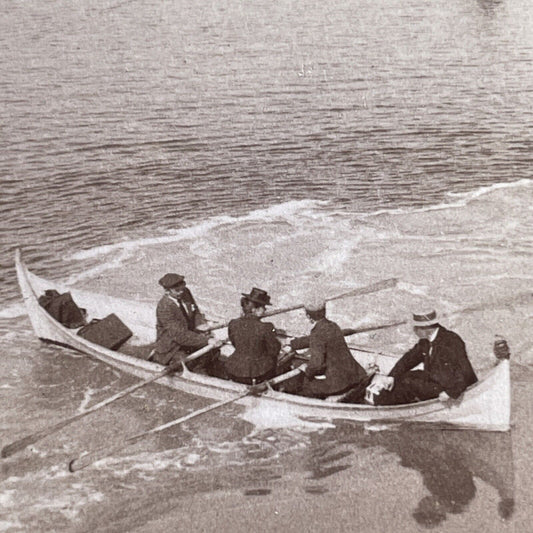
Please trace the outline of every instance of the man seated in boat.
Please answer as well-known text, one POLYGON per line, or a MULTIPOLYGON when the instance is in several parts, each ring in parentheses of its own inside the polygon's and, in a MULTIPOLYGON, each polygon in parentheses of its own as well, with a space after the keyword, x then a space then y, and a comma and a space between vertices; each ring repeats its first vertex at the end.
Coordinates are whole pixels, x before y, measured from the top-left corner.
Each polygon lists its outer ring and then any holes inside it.
POLYGON ((266 306, 271 305, 270 297, 266 291, 254 287, 249 294, 242 293, 241 303, 242 313, 241 317, 230 321, 228 327, 228 337, 235 348, 234 353, 230 355, 225 364, 226 371, 230 379, 239 383, 250 384, 260 383, 275 376, 277 371, 278 360, 281 344, 276 335, 276 331, 273 324, 269 322, 260 322, 266 310, 266 306))
POLYGON ((310 356, 299 390, 294 388, 294 384, 289 385, 284 390, 308 397, 323 399, 329 396, 342 394, 359 386, 362 399, 364 392, 364 387, 369 383, 370 379, 365 370, 353 357, 347 345, 341 328, 335 323, 326 317, 326 301, 319 298, 309 300, 304 306, 307 317, 314 326, 309 336, 309 350, 310 356))
POLYGON ((456 399, 463 393, 466 388, 477 381, 476 375, 468 358, 464 342, 459 335, 445 328, 438 323, 436 311, 432 310, 426 313, 413 314, 413 329, 419 340, 416 345, 403 355, 390 372, 387 378, 380 377, 367 388, 367 401, 376 405, 404 404, 436 398, 444 402, 451 398, 456 399), (423 364, 423 370, 411 370, 421 363, 423 364))
MULTIPOLYGON (((215 347, 217 343, 215 339, 197 330, 200 325, 206 322, 199 310, 190 291, 187 287, 183 276, 173 273, 167 273, 159 280, 159 284, 165 289, 165 293, 158 303, 156 313, 156 328, 157 334, 155 348, 149 359, 164 365, 170 365, 180 361, 189 354, 209 344, 215 347)), ((200 370, 209 364, 210 356, 205 356, 189 364, 190 370, 200 370)), ((211 358, 216 355, 211 354, 211 358)))

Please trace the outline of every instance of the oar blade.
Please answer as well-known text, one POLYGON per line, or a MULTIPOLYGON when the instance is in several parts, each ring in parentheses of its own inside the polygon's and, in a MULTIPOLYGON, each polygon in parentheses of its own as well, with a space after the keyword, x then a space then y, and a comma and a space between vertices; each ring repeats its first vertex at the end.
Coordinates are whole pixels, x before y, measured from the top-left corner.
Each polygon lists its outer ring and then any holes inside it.
POLYGON ((45 436, 47 436, 42 434, 36 433, 25 437, 3 447, 1 453, 1 457, 4 458, 10 457, 10 456, 23 450, 29 446, 33 444, 45 436))
POLYGON ((117 445, 106 449, 101 449, 88 453, 70 461, 68 468, 70 472, 76 472, 92 464, 121 450, 127 446, 135 443, 141 440, 145 437, 182 423, 186 421, 234 402, 250 394, 249 389, 247 391, 233 398, 228 399, 215 403, 172 421, 135 435, 129 437, 117 445))
MULTIPOLYGON (((5 458, 18 452, 47 436, 62 429, 66 426, 128 395, 142 387, 174 372, 181 368, 181 363, 168 367, 156 374, 119 392, 111 397, 104 400, 84 411, 74 415, 50 427, 27 436, 12 443, 6 446, 2 449, 1 456, 5 458)), ((186 357, 184 361, 195 359, 208 352, 214 348, 209 345, 193 353, 186 357)))
POLYGON ((68 466, 69 471, 72 473, 83 469, 98 461, 110 456, 115 452, 120 451, 126 445, 121 443, 121 445, 108 449, 100 449, 86 454, 72 460, 70 462, 68 466))
POLYGON ((68 465, 68 470, 72 473, 83 469, 84 468, 97 461, 99 459, 95 456, 94 460, 89 457, 94 454, 89 453, 87 455, 71 460, 68 465))
POLYGON ((364 295, 395 287, 398 282, 398 278, 392 278, 383 280, 367 286, 361 287, 356 288, 346 292, 326 299, 328 301, 330 301, 352 296, 364 295))

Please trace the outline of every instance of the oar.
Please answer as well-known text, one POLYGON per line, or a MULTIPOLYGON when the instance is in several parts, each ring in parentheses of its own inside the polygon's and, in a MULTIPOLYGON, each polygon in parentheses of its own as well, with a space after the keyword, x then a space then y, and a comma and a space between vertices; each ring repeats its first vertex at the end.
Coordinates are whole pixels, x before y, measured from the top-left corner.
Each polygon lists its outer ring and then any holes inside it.
MULTIPOLYGON (((93 406, 54 425, 22 438, 8 445, 4 446, 1 452, 1 457, 6 458, 20 451, 53 433, 97 410, 102 408, 142 387, 174 372, 181 367, 181 362, 176 365, 170 366, 151 377, 127 388, 93 406)), ((187 362, 195 359, 201 356, 215 348, 215 346, 208 345, 184 358, 182 362, 187 362)))
MULTIPOLYGON (((347 345, 349 349, 374 355, 378 355, 396 359, 399 359, 400 355, 395 355, 379 351, 367 349, 367 348, 349 343, 347 345)), ((309 360, 310 356, 306 352, 301 354, 297 354, 296 357, 301 360, 309 360)), ((304 349, 299 347, 296 349, 304 349)), ((308 346, 303 347, 307 348, 308 346)))
MULTIPOLYGON (((378 330, 391 327, 396 326, 407 323, 407 321, 391 323, 380 325, 368 326, 354 329, 350 328, 343 328, 342 332, 344 336, 350 336, 355 334, 378 330)), ((290 345, 293 350, 300 350, 304 349, 309 348, 310 336, 303 336, 301 337, 295 337, 290 340, 290 345)), ((287 338, 293 337, 286 333, 282 333, 278 332, 278 336, 289 337, 287 338)))
MULTIPOLYGON (((342 331, 344 336, 349 336, 362 333, 401 326, 412 322, 408 319, 398 320, 398 321, 372 325, 356 328, 343 328, 342 331)), ((440 315, 440 318, 446 318, 464 313, 474 312, 476 311, 483 310, 489 304, 480 304, 448 313, 440 315)), ((291 340, 291 347, 297 350, 304 349, 309 347, 309 336, 304 336, 300 337, 296 337, 291 340)), ((528 302, 532 299, 532 295, 523 293, 517 296, 528 302)), ((284 332, 278 331, 276 335, 286 337, 291 337, 293 336, 284 332)), ((510 299, 499 303, 505 305, 510 299)))
POLYGON ((298 367, 272 379, 271 379, 264 383, 272 386, 279 384, 305 371, 307 364, 304 363, 298 367))
POLYGON ((375 355, 378 355, 396 359, 400 359, 400 355, 395 355, 378 351, 366 349, 366 348, 357 345, 351 344, 347 344, 347 346, 351 349, 358 351, 375 355))
POLYGON ((103 448, 81 456, 73 460, 69 464, 69 471, 74 472, 82 469, 99 460, 109 456, 131 444, 138 442, 143 438, 150 435, 164 430, 168 428, 182 423, 186 421, 236 401, 252 393, 248 390, 236 397, 218 402, 188 414, 175 420, 156 427, 128 438, 116 445, 108 448, 103 448))
MULTIPOLYGON (((497 307, 505 307, 517 301, 521 304, 532 303, 533 301, 533 294, 528 292, 524 293, 521 293, 512 297, 492 302, 485 302, 447 313, 441 314, 439 318, 448 318, 465 313, 470 313, 485 310, 488 306, 497 307)), ((367 326, 355 329, 343 329, 343 333, 345 336, 395 327, 408 324, 412 321, 405 319, 399 321, 367 326)))
POLYGON ((90 452, 75 459, 70 462, 68 467, 70 472, 78 471, 90 465, 99 460, 109 456, 123 449, 127 446, 135 443, 148 436, 185 422, 191 419, 229 404, 235 402, 244 397, 250 395, 257 395, 267 390, 267 383, 272 386, 283 382, 297 375, 305 370, 306 364, 261 384, 253 386, 250 389, 236 397, 218 402, 193 412, 174 420, 138 434, 127 438, 117 445, 90 452), (264 384, 264 388, 260 387, 264 384))
MULTIPOLYGON (((331 301, 343 298, 367 294, 390 288, 395 287, 398 281, 398 278, 393 278, 385 280, 363 287, 359 287, 333 297, 325 298, 326 301, 331 301)), ((268 311, 262 316, 268 317, 304 308, 304 304, 299 304, 292 306, 268 311)), ((223 328, 228 326, 229 322, 224 322, 209 327, 205 331, 210 331, 223 328)))

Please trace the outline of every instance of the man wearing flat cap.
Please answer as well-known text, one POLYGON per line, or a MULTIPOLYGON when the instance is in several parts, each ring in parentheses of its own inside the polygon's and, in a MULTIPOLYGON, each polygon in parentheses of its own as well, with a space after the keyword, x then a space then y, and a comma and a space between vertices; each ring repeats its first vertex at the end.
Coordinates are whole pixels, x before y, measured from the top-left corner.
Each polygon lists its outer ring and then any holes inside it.
POLYGON ((323 399, 328 396, 342 394, 362 383, 366 384, 369 380, 367 373, 364 369, 353 357, 346 343, 342 330, 337 324, 326 318, 326 301, 320 298, 313 297, 304 304, 305 311, 308 318, 314 325, 309 338, 309 346, 310 358, 306 368, 302 386, 298 394, 305 396, 323 399))
MULTIPOLYGON (((194 299, 186 284, 184 277, 175 273, 167 273, 159 280, 159 284, 165 289, 165 293, 158 303, 156 314, 156 329, 157 333, 155 349, 151 358, 152 360, 161 364, 168 365, 181 361, 187 355, 209 344, 216 344, 215 340, 197 330, 198 326, 205 322, 205 318, 199 311, 194 299)), ((206 360, 202 358, 195 362, 197 366, 202 366, 206 360)))
MULTIPOLYGON (((413 330, 420 339, 414 347, 404 354, 389 373, 391 379, 383 390, 374 390, 373 394, 367 396, 367 400, 376 405, 404 404, 436 398, 444 402, 451 398, 456 399, 462 394, 467 387, 477 382, 477 377, 468 358, 464 342, 459 335, 445 328, 439 324, 435 310, 413 314, 413 330), (423 370, 411 370, 421 363, 423 364, 423 370)), ((372 392, 372 385, 369 386, 370 392, 372 392)))

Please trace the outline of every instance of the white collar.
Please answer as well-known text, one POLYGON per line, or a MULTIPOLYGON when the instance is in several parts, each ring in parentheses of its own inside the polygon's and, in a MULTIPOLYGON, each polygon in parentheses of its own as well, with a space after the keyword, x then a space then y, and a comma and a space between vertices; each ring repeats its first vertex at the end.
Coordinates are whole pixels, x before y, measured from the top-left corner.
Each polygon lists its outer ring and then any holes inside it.
POLYGON ((168 298, 172 300, 174 302, 179 305, 180 304, 180 300, 169 293, 167 293, 168 298))
POLYGON ((438 326, 431 335, 428 340, 431 342, 434 342, 438 334, 440 328, 438 326))

